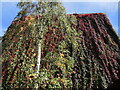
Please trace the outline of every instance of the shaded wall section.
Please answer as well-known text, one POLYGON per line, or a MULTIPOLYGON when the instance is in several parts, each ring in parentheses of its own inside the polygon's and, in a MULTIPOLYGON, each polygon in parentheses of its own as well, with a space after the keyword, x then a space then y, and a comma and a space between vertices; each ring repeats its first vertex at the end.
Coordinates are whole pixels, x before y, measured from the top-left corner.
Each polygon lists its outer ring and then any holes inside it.
POLYGON ((84 89, 87 88, 92 89, 90 88, 95 89, 99 88, 100 89, 104 89, 109 87, 112 88, 109 86, 115 82, 116 87, 118 88, 120 83, 119 80, 120 78, 120 42, 119 38, 115 32, 110 22, 105 14, 101 13, 97 13, 93 14, 74 14, 78 20, 76 28, 77 31, 82 31, 83 34, 80 36, 81 40, 81 47, 82 45, 81 51, 78 52, 76 56, 77 58, 76 64, 75 67, 76 74, 73 75, 73 80, 74 84, 73 86, 75 87, 84 89), (117 83, 119 82, 119 84, 117 83))

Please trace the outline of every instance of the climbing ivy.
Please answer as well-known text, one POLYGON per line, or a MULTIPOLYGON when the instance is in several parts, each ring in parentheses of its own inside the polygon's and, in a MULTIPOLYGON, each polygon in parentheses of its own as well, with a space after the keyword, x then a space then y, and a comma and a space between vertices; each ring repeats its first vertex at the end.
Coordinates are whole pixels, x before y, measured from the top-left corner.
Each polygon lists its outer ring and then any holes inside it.
POLYGON ((60 2, 21 2, 17 4, 20 9, 21 7, 21 11, 20 11, 10 27, 8 29, 3 39, 3 63, 3 87, 4 89, 11 88, 35 88, 37 84, 39 88, 68 88, 72 87, 71 73, 73 72, 74 63, 75 61, 74 54, 75 54, 74 50, 78 47, 78 43, 76 42, 79 38, 78 39, 78 34, 75 29, 74 27, 76 23, 76 18, 73 16, 67 16, 64 8, 60 2), (38 43, 42 44, 41 45, 41 56, 42 54, 39 74, 36 73, 37 60, 38 52, 38 43), (71 48, 73 49, 72 53, 69 49, 71 48))
POLYGON ((2 43, 3 47, 2 51, 3 65, 3 69, 2 73, 3 77, 2 79, 3 89, 18 88, 29 88, 50 89, 57 88, 64 89, 68 88, 85 90, 88 89, 105 89, 115 82, 120 79, 120 61, 119 63, 120 58, 119 54, 120 54, 118 38, 115 34, 112 36, 114 30, 113 30, 111 25, 108 20, 104 14, 81 14, 83 15, 76 14, 72 14, 66 15, 65 9, 60 2, 44 2, 46 1, 41 2, 35 1, 37 2, 19 2, 18 7, 22 10, 18 14, 15 19, 10 26, 5 34, 2 39, 2 43), (38 57, 40 55, 40 67, 38 70, 38 57))

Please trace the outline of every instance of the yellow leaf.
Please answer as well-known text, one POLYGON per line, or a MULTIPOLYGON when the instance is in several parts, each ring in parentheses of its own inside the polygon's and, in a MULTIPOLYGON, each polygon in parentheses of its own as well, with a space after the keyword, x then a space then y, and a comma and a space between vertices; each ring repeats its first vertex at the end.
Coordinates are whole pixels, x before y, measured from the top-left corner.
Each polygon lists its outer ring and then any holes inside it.
POLYGON ((18 52, 20 50, 15 50, 18 52))
POLYGON ((29 78, 33 79, 31 78, 37 78, 37 74, 31 74, 30 73, 29 78))
POLYGON ((30 65, 33 67, 36 65, 32 64, 30 65))
POLYGON ((33 56, 36 56, 36 53, 34 53, 33 56))
POLYGON ((28 22, 28 26, 32 25, 31 24, 31 22, 28 22))
POLYGON ((51 81, 50 84, 56 84, 56 82, 55 81, 51 81))
POLYGON ((20 30, 21 33, 24 29, 24 27, 21 27, 20 30))
POLYGON ((80 57, 80 59, 84 59, 84 57, 80 57))
POLYGON ((64 54, 60 53, 61 58, 64 57, 64 54))
POLYGON ((27 16, 27 20, 33 21, 35 19, 33 17, 29 16, 27 16))
POLYGON ((60 79, 60 82, 65 83, 65 79, 60 79))
POLYGON ((20 30, 23 31, 24 29, 24 27, 21 27, 20 30))

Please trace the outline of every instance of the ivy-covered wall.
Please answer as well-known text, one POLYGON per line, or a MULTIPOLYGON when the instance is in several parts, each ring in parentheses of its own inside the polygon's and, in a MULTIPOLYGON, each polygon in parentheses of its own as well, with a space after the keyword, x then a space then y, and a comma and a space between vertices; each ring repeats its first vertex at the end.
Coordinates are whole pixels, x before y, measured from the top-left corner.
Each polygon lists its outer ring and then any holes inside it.
POLYGON ((108 88, 113 88, 110 86, 114 83, 116 83, 116 88, 118 88, 120 83, 120 44, 120 40, 116 33, 115 32, 109 20, 105 14, 103 13, 96 13, 94 14, 74 14, 77 18, 77 23, 76 30, 78 31, 82 31, 82 35, 80 36, 81 40, 81 42, 79 43, 82 48, 77 53, 77 62, 75 63, 75 67, 74 67, 76 74, 73 75, 74 88, 75 87, 87 89, 86 88, 92 89, 91 88, 95 89, 97 88, 101 89, 108 88), (77 85, 75 84, 78 83, 77 85))
POLYGON ((67 15, 67 19, 66 30, 62 27, 60 23, 56 23, 57 17, 54 17, 51 25, 45 26, 46 31, 43 35, 43 38, 39 37, 35 27, 35 22, 42 17, 38 16, 26 16, 14 21, 8 29, 2 40, 3 50, 2 49, 3 67, 3 73, 2 71, 3 79, 3 89, 12 88, 35 88, 37 84, 40 88, 44 89, 53 88, 59 88, 63 89, 68 88, 83 89, 81 90, 92 89, 104 89, 110 87, 114 83, 119 82, 120 74, 120 41, 108 19, 106 15, 102 13, 97 13, 93 14, 71 14, 67 15), (42 39, 41 46, 41 61, 39 75, 36 74, 37 59, 38 53, 38 39, 42 39), (71 28, 67 27, 70 26, 71 28))

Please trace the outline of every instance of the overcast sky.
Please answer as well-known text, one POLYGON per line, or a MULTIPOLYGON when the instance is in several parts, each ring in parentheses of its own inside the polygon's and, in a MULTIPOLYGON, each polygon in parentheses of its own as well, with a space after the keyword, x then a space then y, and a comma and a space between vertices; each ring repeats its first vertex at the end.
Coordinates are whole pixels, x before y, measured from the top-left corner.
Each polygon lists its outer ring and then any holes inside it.
MULTIPOLYGON (((64 7, 66 8, 67 14, 78 13, 78 14, 87 13, 106 13, 106 14, 110 20, 110 21, 112 24, 117 33, 118 33, 118 2, 63 2, 64 7)), ((4 2, 0 3, 0 20, 2 20, 2 22, 0 22, 0 36, 3 36, 4 35, 4 31, 7 30, 8 26, 10 26, 11 22, 12 22, 19 11, 20 10, 16 7, 17 3, 15 2, 4 2)))

